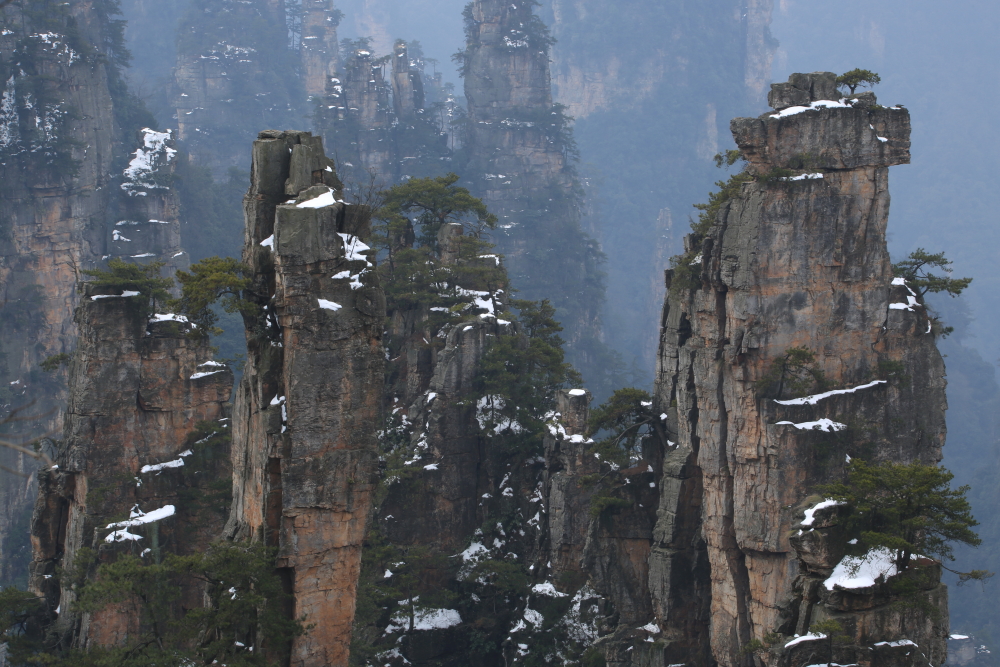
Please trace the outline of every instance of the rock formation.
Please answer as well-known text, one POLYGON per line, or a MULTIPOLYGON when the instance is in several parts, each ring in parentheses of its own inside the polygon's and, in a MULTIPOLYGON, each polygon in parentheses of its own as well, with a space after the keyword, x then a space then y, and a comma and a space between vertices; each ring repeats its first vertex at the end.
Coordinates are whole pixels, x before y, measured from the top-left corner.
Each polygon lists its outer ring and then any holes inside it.
MULTIPOLYGON (((98 289, 87 283, 75 317, 81 336, 70 369, 70 394, 63 436, 53 466, 39 471, 39 492, 32 521, 31 590, 44 597, 50 615, 54 646, 86 648, 122 644, 136 628, 140 617, 126 601, 90 615, 73 609, 76 587, 67 571, 91 578, 100 564, 114 561, 119 553, 132 553, 159 561, 165 551, 181 554, 201 551, 218 536, 225 521, 226 501, 214 505, 194 502, 196 496, 210 492, 212 483, 230 476, 226 447, 193 440, 200 422, 214 422, 216 430, 224 427, 233 374, 226 366, 212 360, 208 340, 188 337, 189 324, 175 315, 149 315, 149 299, 137 293, 98 289)), ((185 592, 185 605, 200 605, 198 590, 185 592)))
MULTIPOLYGON (((45 417, 18 425, 18 431, 30 439, 59 428, 66 399, 65 372, 45 373, 38 368, 43 359, 72 351, 76 336, 73 312, 78 299, 75 287, 79 270, 93 266, 105 250, 105 215, 111 195, 112 165, 117 149, 117 128, 108 81, 115 77, 115 54, 106 52, 107 17, 98 15, 85 3, 33 2, 30 11, 20 5, 4 7, 0 22, 0 293, 0 415, 12 408, 33 404, 28 413, 45 417)), ((0 580, 12 576, 22 585, 26 562, 19 561, 17 574, 6 571, 14 565, 9 551, 24 541, 20 538, 8 540, 7 530, 16 522, 22 531, 36 488, 33 480, 6 471, 32 474, 34 461, 4 449, 0 455, 0 580)))
MULTIPOLYGON (((397 40, 388 64, 384 57, 377 57, 370 46, 357 47, 343 64, 340 72, 328 84, 327 93, 315 116, 317 132, 322 134, 329 150, 337 159, 341 176, 350 191, 357 193, 370 183, 374 171, 375 181, 387 187, 411 177, 441 176, 451 169, 451 152, 448 145, 448 128, 444 115, 455 103, 426 105, 423 63, 410 58, 405 41, 397 40)), ((431 92, 440 93, 440 78, 429 81, 431 92)))
POLYGON ((391 96, 391 87, 384 77, 385 65, 377 63, 370 48, 360 48, 344 61, 342 73, 330 80, 319 129, 327 137, 341 166, 342 176, 349 181, 363 183, 367 180, 363 175, 366 170, 374 170, 380 180, 386 182, 394 182, 396 156, 390 130, 395 119, 391 96))
POLYGON ((871 93, 840 101, 830 73, 813 73, 773 86, 770 98, 777 111, 732 121, 733 134, 753 176, 720 208, 709 229, 686 239, 687 253, 667 279, 673 284, 664 307, 654 409, 664 413, 670 440, 664 457, 661 499, 649 563, 649 587, 664 640, 649 647, 651 664, 692 661, 739 665, 743 646, 776 632, 785 639, 765 657, 767 663, 797 665, 815 658, 815 641, 788 642, 825 617, 841 620, 850 639, 838 661, 882 665, 881 651, 897 653, 894 664, 943 663, 947 631, 946 591, 934 572, 923 597, 941 616, 893 607, 884 584, 860 589, 834 586, 828 578, 843 554, 830 513, 817 512, 813 523, 802 512, 817 504, 816 485, 840 478, 851 455, 877 461, 936 463, 945 439, 944 369, 927 311, 907 303, 905 285, 893 279, 885 239, 889 203, 888 166, 909 163, 909 113, 903 108, 878 106, 871 93), (772 366, 793 348, 808 348, 833 391, 782 401, 761 389, 772 366), (911 381, 893 381, 884 369, 899 366, 911 381))
POLYGON ((111 257, 128 261, 138 261, 142 263, 164 262, 163 275, 172 278, 178 269, 186 270, 190 265, 189 255, 181 248, 180 200, 171 180, 174 170, 175 149, 171 131, 159 132, 145 127, 140 133, 139 145, 132 154, 123 176, 121 206, 112 232, 111 257))
POLYGON ((293 641, 292 666, 346 665, 364 537, 377 461, 376 448, 383 377, 384 354, 381 342, 386 303, 364 241, 369 233, 370 210, 342 202, 341 185, 319 138, 304 132, 264 131, 253 145, 251 185, 245 200, 246 230, 243 260, 252 268, 253 286, 247 296, 260 310, 246 314, 248 358, 235 400, 233 441, 234 503, 225 534, 232 539, 262 541, 278 547, 278 566, 294 598, 294 618, 305 616, 313 627, 293 641))
POLYGON ((599 265, 604 258, 596 243, 581 231, 581 190, 573 164, 575 149, 571 125, 561 106, 553 104, 549 67, 550 36, 547 28, 533 12, 533 3, 478 0, 469 7, 466 17, 466 48, 461 58, 468 109, 467 133, 463 140, 468 162, 462 173, 501 222, 497 241, 499 249, 504 253, 513 284, 526 299, 550 299, 559 311, 559 318, 565 328, 571 358, 587 376, 598 376, 605 351, 601 342, 600 313, 604 295, 599 265))
POLYGON ((725 123, 733 116, 756 113, 763 102, 771 74, 771 62, 777 43, 768 32, 773 1, 724 0, 712 5, 675 0, 640 0, 623 5, 595 0, 551 0, 541 15, 549 20, 555 42, 551 49, 553 94, 575 120, 574 132, 582 157, 581 176, 587 184, 588 215, 584 221, 607 255, 607 305, 604 314, 604 335, 608 344, 643 369, 652 369, 656 355, 659 305, 662 301, 662 273, 670 256, 680 251, 680 233, 663 255, 658 220, 661 210, 670 208, 678 225, 686 219, 695 193, 704 191, 719 178, 711 157, 726 146, 725 123), (641 281, 636 280, 636 266, 644 273, 641 281))
POLYGON ((325 94, 330 81, 336 74, 339 64, 339 43, 337 37, 337 28, 341 16, 334 6, 333 0, 307 0, 302 7, 300 54, 303 72, 303 83, 306 94, 311 98, 320 98, 325 94))
POLYGON ((298 120, 305 104, 304 80, 287 74, 304 66, 309 75, 309 89, 320 87, 315 79, 326 72, 324 59, 330 57, 330 23, 336 23, 333 9, 310 0, 304 8, 303 21, 291 32, 285 5, 267 0, 198 0, 191 3, 178 35, 177 64, 174 70, 173 99, 180 141, 196 162, 211 167, 215 180, 220 180, 231 166, 247 167, 245 146, 255 137, 260 125, 279 126, 298 120), (298 39, 307 36, 317 39, 298 39))

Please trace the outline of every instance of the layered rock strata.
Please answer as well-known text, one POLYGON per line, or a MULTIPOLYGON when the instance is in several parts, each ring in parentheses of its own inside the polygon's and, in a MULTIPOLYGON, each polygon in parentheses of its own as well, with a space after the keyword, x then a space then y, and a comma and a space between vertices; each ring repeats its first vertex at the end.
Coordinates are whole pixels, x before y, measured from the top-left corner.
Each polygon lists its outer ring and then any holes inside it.
MULTIPOLYGON (((754 177, 724 204, 707 233, 689 237, 681 266, 690 278, 667 272, 673 286, 664 307, 654 409, 665 414, 670 438, 663 463, 662 492, 648 568, 656 617, 666 639, 652 650, 658 661, 675 662, 686 659, 732 665, 742 662, 741 648, 774 632, 788 639, 826 617, 841 620, 850 638, 851 661, 876 664, 880 642, 910 640, 920 647, 902 662, 942 664, 947 625, 946 592, 933 572, 925 600, 942 614, 895 612, 882 588, 860 590, 821 586, 838 559, 836 545, 818 561, 797 534, 817 484, 840 479, 850 456, 879 461, 936 463, 945 439, 944 367, 927 312, 921 307, 898 307, 906 287, 893 280, 885 239, 889 202, 888 166, 909 163, 909 115, 905 109, 879 107, 871 94, 852 100, 830 99, 832 73, 792 76, 798 107, 783 102, 786 85, 775 86, 776 112, 732 121, 733 135, 754 177), (805 398, 768 395, 762 387, 772 366, 793 348, 808 348, 833 391, 805 398), (883 369, 899 366, 911 381, 893 382, 883 369)), ((800 660, 778 651, 767 660, 800 660)))
POLYGON ((381 338, 386 303, 364 240, 368 238, 370 210, 344 203, 333 164, 324 154, 321 140, 307 133, 266 131, 253 144, 251 185, 245 199, 246 225, 243 261, 252 268, 253 288, 246 294, 260 309, 247 315, 247 365, 235 398, 233 447, 234 503, 225 534, 232 539, 262 541, 278 547, 278 566, 293 597, 295 619, 305 616, 311 627, 292 642, 292 666, 347 665, 360 562, 375 469, 384 359, 381 338))
MULTIPOLYGON (((228 452, 218 446, 192 442, 199 422, 212 422, 218 430, 225 427, 233 375, 227 366, 211 360, 212 350, 207 340, 188 337, 189 324, 173 315, 149 315, 149 299, 139 294, 86 287, 75 317, 81 334, 70 370, 70 395, 63 436, 53 466, 39 471, 39 491, 31 526, 34 559, 31 568, 30 589, 45 598, 55 645, 84 648, 122 644, 136 629, 140 616, 127 600, 92 614, 74 610, 75 587, 66 570, 92 577, 100 563, 113 562, 121 552, 159 560, 165 551, 182 554, 201 551, 220 534, 225 518, 225 506, 204 506, 190 500, 216 480, 229 477, 228 452)), ((190 606, 200 605, 200 591, 188 590, 183 599, 190 606)))

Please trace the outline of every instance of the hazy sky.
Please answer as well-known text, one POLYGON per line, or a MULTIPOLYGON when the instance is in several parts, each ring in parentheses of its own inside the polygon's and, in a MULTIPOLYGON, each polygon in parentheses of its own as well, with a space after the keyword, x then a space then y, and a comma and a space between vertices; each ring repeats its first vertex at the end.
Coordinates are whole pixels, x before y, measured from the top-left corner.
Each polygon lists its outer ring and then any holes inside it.
POLYGON ((995 164, 1000 144, 1000 130, 996 121, 1000 100, 1000 43, 996 38, 1000 21, 1000 6, 995 1, 969 0, 945 3, 935 0, 842 0, 833 4, 811 0, 777 0, 771 31, 781 44, 773 69, 775 81, 785 80, 790 72, 826 70, 841 72, 857 67, 876 70, 883 82, 874 90, 882 103, 906 105, 912 115, 912 164, 891 168, 890 248, 895 258, 921 246, 930 251, 944 250, 953 261, 956 275, 975 277, 967 295, 975 318, 972 327, 975 337, 968 340, 990 362, 1000 356, 1000 201, 995 164))

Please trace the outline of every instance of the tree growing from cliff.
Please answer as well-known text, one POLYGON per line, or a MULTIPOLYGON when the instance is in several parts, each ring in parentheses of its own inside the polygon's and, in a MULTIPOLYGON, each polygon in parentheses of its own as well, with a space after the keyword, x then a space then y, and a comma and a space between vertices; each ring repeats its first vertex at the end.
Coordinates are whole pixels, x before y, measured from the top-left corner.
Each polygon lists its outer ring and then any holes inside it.
POLYGON ((375 234, 378 244, 388 252, 391 263, 393 250, 412 246, 415 238, 421 245, 437 250, 437 235, 442 226, 448 223, 461 223, 469 235, 480 237, 488 229, 496 228, 497 219, 480 199, 472 195, 468 189, 456 185, 460 176, 450 173, 442 177, 412 179, 394 186, 386 192, 383 206, 376 216, 375 234))
POLYGON ((148 300, 149 313, 155 312, 157 305, 166 303, 171 298, 167 290, 174 285, 172 279, 160 277, 164 262, 154 262, 145 265, 131 263, 118 259, 110 259, 107 270, 97 269, 83 270, 82 273, 92 278, 89 283, 98 287, 119 291, 135 291, 148 300))
POLYGON ((98 567, 97 576, 81 587, 76 605, 80 611, 95 612, 110 604, 132 604, 140 621, 141 632, 129 637, 126 645, 73 653, 61 663, 67 667, 98 665, 217 664, 245 667, 269 665, 287 653, 291 639, 305 631, 301 619, 289 619, 283 610, 289 596, 273 567, 275 550, 264 546, 218 543, 204 553, 182 556, 168 554, 160 563, 126 554, 98 567), (177 616, 178 583, 184 579, 205 582, 207 604, 177 616))
POLYGON ((809 629, 811 633, 820 635, 826 639, 827 651, 827 667, 833 666, 834 650, 834 645, 850 642, 851 637, 845 633, 842 623, 835 619, 825 619, 811 625, 809 629))
POLYGON ((556 389, 582 384, 582 379, 577 371, 566 361, 559 332, 563 329, 555 319, 555 309, 548 301, 534 302, 514 299, 511 304, 518 312, 520 330, 497 336, 497 340, 483 356, 480 373, 477 377, 477 396, 498 397, 499 401, 493 400, 491 422, 518 425, 509 430, 507 449, 532 455, 540 452, 545 416, 552 405, 556 389))
POLYGON ((880 83, 881 80, 878 74, 869 70, 856 68, 837 77, 836 81, 837 87, 845 87, 849 89, 851 95, 855 94, 857 88, 862 85, 870 87, 880 83))
POLYGON ((654 414, 652 397, 644 390, 630 387, 617 390, 607 401, 592 411, 588 425, 588 438, 604 431, 610 435, 596 442, 592 450, 600 455, 602 460, 610 461, 620 466, 629 462, 637 456, 643 441, 653 433, 660 420, 658 415, 654 414))
POLYGON ((822 391, 826 385, 825 375, 816 362, 815 354, 807 348, 788 348, 784 354, 774 360, 767 373, 755 383, 759 395, 763 397, 780 398, 785 395, 800 396, 816 391, 822 391))
POLYGON ((5 645, 11 664, 27 664, 28 659, 35 655, 42 644, 42 634, 40 621, 42 620, 42 600, 33 594, 10 586, 0 591, 0 647, 5 645))
MULTIPOLYGON (((933 557, 942 562, 954 560, 952 544, 957 543, 975 547, 982 542, 973 529, 979 523, 974 519, 966 494, 970 487, 949 488, 954 475, 941 466, 920 463, 871 463, 855 458, 848 465, 846 482, 827 485, 823 490, 828 496, 847 505, 848 511, 844 523, 847 534, 858 541, 849 546, 850 553, 861 556, 869 554, 872 550, 883 549, 892 552, 897 572, 902 573, 912 565, 914 556, 933 557)), ((962 580, 987 578, 991 573, 976 570, 966 573, 959 573, 962 580)))
POLYGON ((908 286, 916 292, 919 300, 923 303, 924 297, 927 293, 946 293, 953 297, 959 296, 972 282, 973 278, 951 278, 953 261, 947 259, 944 252, 934 253, 929 253, 922 248, 918 248, 905 259, 892 265, 894 276, 904 278, 908 286), (940 269, 946 275, 936 275, 930 271, 940 269))
POLYGON ((225 312, 230 313, 255 311, 256 307, 250 302, 242 298, 242 294, 250 285, 249 269, 234 258, 209 257, 192 265, 190 272, 178 271, 176 275, 181 287, 181 297, 170 302, 171 309, 186 316, 190 322, 196 325, 191 331, 191 336, 202 337, 221 334, 222 330, 215 325, 219 318, 213 307, 221 301, 221 306, 225 312))

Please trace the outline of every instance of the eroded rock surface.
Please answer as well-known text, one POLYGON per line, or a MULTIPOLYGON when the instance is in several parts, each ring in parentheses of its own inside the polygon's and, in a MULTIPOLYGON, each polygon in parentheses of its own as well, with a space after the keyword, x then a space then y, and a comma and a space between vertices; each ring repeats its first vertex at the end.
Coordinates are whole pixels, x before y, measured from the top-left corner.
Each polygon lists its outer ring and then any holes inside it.
POLYGON ((163 262, 162 276, 172 278, 178 270, 186 270, 190 264, 190 257, 182 247, 181 236, 180 200, 172 179, 175 166, 176 150, 171 130, 161 132, 145 127, 139 133, 123 175, 121 205, 111 233, 111 256, 125 261, 142 263, 163 262))
MULTIPOLYGON (((0 18, 0 146, 0 385, 0 403, 14 407, 33 405, 24 415, 41 416, 14 429, 30 438, 59 430, 67 398, 64 369, 44 374, 38 366, 48 357, 71 352, 77 336, 72 314, 79 300, 75 288, 79 270, 93 267, 105 250, 105 215, 111 196, 112 164, 119 146, 108 77, 114 74, 103 53, 106 21, 88 3, 52 1, 5 7, 0 18)), ((0 470, 0 579, 23 585, 25 561, 18 548, 25 543, 26 521, 37 487, 34 480, 35 460, 0 447, 0 465, 19 474, 0 470), (7 539, 12 528, 20 534, 7 539)))
POLYGON ((926 614, 891 612, 881 598, 866 591, 818 595, 816 577, 830 567, 830 554, 820 557, 803 542, 789 539, 803 518, 803 504, 818 484, 840 478, 849 455, 880 461, 937 463, 945 437, 944 367, 926 310, 891 308, 905 286, 894 285, 885 236, 889 203, 887 166, 909 162, 909 117, 905 109, 877 107, 869 94, 863 102, 836 102, 823 109, 802 108, 827 95, 828 75, 795 75, 793 84, 776 86, 774 97, 787 96, 789 87, 808 95, 790 101, 804 105, 732 122, 734 136, 755 174, 788 167, 809 177, 763 178, 742 184, 740 193, 725 203, 704 238, 690 237, 684 261, 694 272, 690 288, 675 285, 664 306, 655 405, 666 414, 670 441, 663 464, 663 489, 649 564, 656 617, 667 639, 654 652, 655 664, 678 662, 684 656, 731 666, 740 663, 742 646, 776 632, 789 638, 829 615, 846 621, 855 662, 879 661, 868 648, 884 641, 912 640, 919 646, 904 663, 943 662, 946 624, 946 596, 935 575, 926 599, 945 613, 935 621, 926 614), (761 394, 760 382, 776 359, 792 348, 809 348, 831 387, 846 390, 790 404, 761 394), (904 367, 909 383, 891 380, 884 368, 904 367), (820 431, 808 425, 824 418, 843 426, 820 431), (698 604, 710 594, 710 605, 698 604))
POLYGON ((245 199, 246 223, 244 261, 253 268, 254 285, 248 297, 257 301, 260 313, 247 315, 248 362, 235 399, 233 452, 234 502, 226 532, 230 539, 264 541, 279 548, 278 565, 293 595, 295 618, 306 616, 313 627, 292 643, 292 666, 347 665, 357 583, 375 470, 384 359, 381 341, 386 302, 364 241, 369 236, 369 210, 343 203, 339 182, 319 138, 304 132, 265 131, 253 145, 251 186, 245 199))
MULTIPOLYGON (((202 550, 221 533, 228 503, 200 503, 193 500, 208 491, 212 482, 229 477, 228 451, 223 446, 192 442, 199 422, 211 422, 217 430, 225 427, 233 375, 226 366, 211 360, 212 350, 207 340, 188 337, 188 325, 171 317, 149 316, 147 297, 123 295, 120 290, 98 290, 88 285, 75 315, 81 336, 71 366, 70 394, 64 431, 54 465, 39 472, 39 492, 32 521, 33 559, 30 588, 45 597, 55 641, 66 648, 123 644, 140 619, 130 604, 122 603, 91 614, 74 611, 75 587, 70 577, 60 577, 61 568, 84 567, 82 574, 91 578, 100 564, 114 561, 119 552, 160 559, 163 551, 185 554, 202 550), (86 548, 93 552, 80 558, 86 548)), ((200 591, 188 590, 183 600, 194 607, 200 604, 200 591)))

